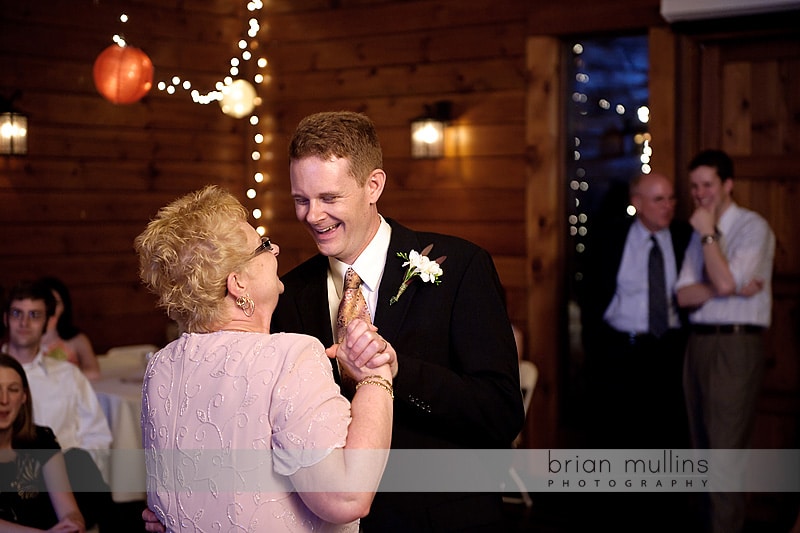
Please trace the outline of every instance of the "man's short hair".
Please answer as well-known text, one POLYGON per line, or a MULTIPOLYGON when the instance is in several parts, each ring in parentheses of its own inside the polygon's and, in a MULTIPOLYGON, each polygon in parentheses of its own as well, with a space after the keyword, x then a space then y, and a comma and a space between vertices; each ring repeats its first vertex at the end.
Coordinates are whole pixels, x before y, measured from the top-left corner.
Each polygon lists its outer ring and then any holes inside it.
POLYGON ((292 161, 312 156, 328 161, 340 158, 349 160, 350 173, 362 188, 373 171, 382 168, 383 164, 382 150, 374 124, 370 118, 363 114, 349 111, 333 111, 316 113, 303 118, 298 125, 290 141, 289 156, 292 161))
POLYGON ((33 300, 41 300, 45 302, 46 315, 48 319, 55 314, 56 302, 55 298, 48 286, 38 281, 21 281, 11 288, 7 297, 5 310, 7 314, 10 310, 12 302, 28 299, 33 300))
POLYGON ((706 166, 715 168, 719 177, 723 181, 733 178, 733 163, 731 158, 722 150, 710 149, 699 152, 691 161, 688 168, 691 171, 701 166, 706 166))

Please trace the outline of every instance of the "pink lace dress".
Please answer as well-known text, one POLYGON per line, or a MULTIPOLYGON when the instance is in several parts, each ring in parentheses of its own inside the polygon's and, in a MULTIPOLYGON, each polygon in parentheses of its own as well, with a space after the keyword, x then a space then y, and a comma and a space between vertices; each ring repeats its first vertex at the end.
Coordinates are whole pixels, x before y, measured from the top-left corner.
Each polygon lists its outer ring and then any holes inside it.
POLYGON ((350 418, 350 406, 333 380, 323 346, 313 337, 295 334, 264 334, 224 331, 207 334, 184 334, 152 357, 145 374, 142 405, 143 441, 147 465, 148 504, 170 531, 245 532, 358 531, 358 522, 338 526, 321 520, 305 506, 287 476, 326 457, 335 448, 344 446, 350 418))

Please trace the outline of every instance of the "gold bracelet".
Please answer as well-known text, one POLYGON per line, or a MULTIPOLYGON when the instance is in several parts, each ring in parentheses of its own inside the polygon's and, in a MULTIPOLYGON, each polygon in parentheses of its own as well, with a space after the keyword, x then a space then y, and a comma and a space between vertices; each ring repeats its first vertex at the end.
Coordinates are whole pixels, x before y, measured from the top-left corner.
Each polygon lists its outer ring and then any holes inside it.
POLYGON ((386 379, 379 376, 370 376, 365 378, 358 382, 356 386, 357 391, 362 385, 369 384, 376 385, 384 389, 390 396, 393 401, 394 397, 393 386, 386 379))
POLYGON ((379 375, 369 375, 362 379, 361 381, 371 380, 375 380, 383 382, 385 385, 391 388, 393 386, 392 382, 385 378, 379 375))

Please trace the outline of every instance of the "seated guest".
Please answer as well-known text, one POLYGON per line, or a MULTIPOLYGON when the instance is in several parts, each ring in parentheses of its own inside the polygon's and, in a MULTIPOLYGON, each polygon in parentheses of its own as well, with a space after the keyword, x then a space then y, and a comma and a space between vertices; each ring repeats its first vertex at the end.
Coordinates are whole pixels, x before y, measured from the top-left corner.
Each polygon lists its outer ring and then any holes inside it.
POLYGON ((10 290, 3 320, 8 330, 8 343, 1 349, 18 360, 23 366, 33 394, 34 423, 51 428, 65 452, 68 473, 81 511, 90 528, 99 517, 96 513, 106 509, 110 499, 109 489, 101 473, 106 471, 110 445, 112 438, 108 424, 91 384, 75 365, 45 356, 41 344, 47 321, 54 314, 55 300, 51 291, 43 284, 36 282, 21 282, 10 290))
POLYGON ((84 521, 69 485, 64 459, 60 452, 60 447, 51 429, 33 424, 33 409, 30 389, 24 370, 17 360, 5 353, 0 353, 0 531, 9 533, 38 530, 56 530, 60 532, 85 532, 84 521))
POLYGON ((47 356, 65 360, 78 366, 87 378, 94 380, 100 378, 100 368, 90 339, 73 322, 73 315, 71 295, 67 287, 60 279, 53 277, 46 277, 39 280, 51 290, 56 302, 55 313, 48 321, 47 328, 42 339, 42 344, 47 356))
POLYGON ((328 350, 356 382, 352 404, 339 393, 324 346, 313 336, 285 333, 270 334, 271 317, 284 286, 277 276, 278 248, 247 223, 247 211, 231 194, 211 185, 165 206, 135 241, 142 281, 159 296, 159 303, 184 333, 150 358, 143 388, 142 426, 148 478, 148 505, 160 522, 147 523, 147 528, 174 531, 358 531, 358 520, 369 512, 383 470, 391 441, 393 412, 392 365, 394 360, 376 329, 360 319, 348 320, 343 343, 328 350), (243 456, 249 467, 236 469, 237 480, 255 471, 254 477, 231 488, 228 465, 243 456))

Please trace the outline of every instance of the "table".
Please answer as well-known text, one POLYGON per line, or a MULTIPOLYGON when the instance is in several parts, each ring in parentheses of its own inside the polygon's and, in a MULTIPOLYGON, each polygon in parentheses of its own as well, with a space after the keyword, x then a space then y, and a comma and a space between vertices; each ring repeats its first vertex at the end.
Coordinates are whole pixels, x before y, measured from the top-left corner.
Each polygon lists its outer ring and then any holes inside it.
POLYGON ((137 360, 123 357, 99 356, 102 378, 92 383, 99 402, 109 423, 113 439, 111 446, 108 469, 112 498, 116 502, 128 502, 146 499, 146 475, 144 453, 142 448, 141 413, 141 399, 144 364, 142 359, 137 360))

